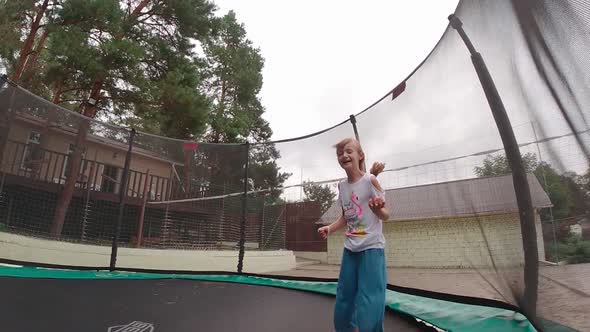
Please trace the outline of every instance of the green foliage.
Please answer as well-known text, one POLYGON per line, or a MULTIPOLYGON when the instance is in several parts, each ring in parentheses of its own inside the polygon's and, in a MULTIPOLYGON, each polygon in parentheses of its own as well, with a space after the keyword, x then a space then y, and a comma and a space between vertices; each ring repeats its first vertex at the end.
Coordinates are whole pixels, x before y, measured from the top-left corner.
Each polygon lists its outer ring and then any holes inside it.
POLYGON ((0 36, 2 36, 0 44, 0 73, 6 73, 10 75, 13 73, 20 50, 23 44, 22 31, 26 29, 26 20, 27 15, 34 15, 35 0, 0 0, 0 36))
MULTIPOLYGON (((522 156, 523 164, 526 172, 534 174, 548 195, 553 205, 551 210, 547 209, 541 210, 541 215, 544 220, 550 219, 551 212, 554 219, 559 219, 579 215, 586 213, 589 200, 583 189, 584 177, 581 177, 574 173, 568 172, 560 175, 550 164, 543 162, 538 162, 535 153, 528 153, 522 156)), ((474 167, 475 174, 480 177, 489 176, 499 176, 512 173, 505 155, 489 155, 484 159, 483 165, 474 167)))
POLYGON ((319 202, 321 206, 321 212, 322 214, 328 210, 333 203, 336 195, 328 186, 324 186, 316 184, 309 182, 305 182, 303 189, 306 196, 304 200, 305 202, 312 201, 319 202))
MULTIPOLYGON (((35 45, 41 41, 43 32, 47 37, 32 74, 35 87, 33 91, 48 99, 59 100, 60 105, 79 112, 94 88, 98 87, 98 117, 102 120, 121 125, 132 126, 138 130, 175 138, 228 143, 267 142, 272 134, 269 124, 262 117, 264 110, 258 95, 263 85, 262 69, 265 61, 259 51, 247 37, 245 28, 231 11, 222 17, 215 16, 216 5, 207 0, 52 0, 44 14, 41 27, 35 37, 35 45)), ((195 183, 209 183, 221 192, 241 187, 245 154, 220 148, 216 150, 194 155, 193 169, 185 174, 195 183)), ((12 68, 22 47, 37 6, 43 1, 29 0, 0 0, 0 31, 4 38, 0 46, 0 58, 4 66, 12 68)), ((290 174, 281 173, 275 160, 280 156, 273 145, 252 146, 250 153, 250 189, 276 188, 281 186, 290 174)), ((186 161, 181 149, 173 149, 156 139, 139 135, 136 140, 140 146, 175 160, 186 161)), ((281 193, 277 189, 270 197, 275 201, 281 193)), ((103 137, 111 137, 117 133, 103 133, 103 137)))
MULTIPOLYGON (((574 203, 572 199, 572 194, 571 189, 567 184, 567 177, 558 174, 556 170, 546 163, 540 163, 534 171, 535 175, 547 193, 553 205, 552 212, 554 219, 560 219, 575 215, 574 214, 574 203)), ((546 209, 540 212, 542 217, 545 220, 549 219, 549 210, 546 209)))
POLYGON ((570 264, 590 263, 590 241, 584 240, 579 236, 573 235, 564 242, 548 246, 548 251, 549 259, 556 262, 557 260, 564 261, 570 264))
POLYGON ((247 39, 244 26, 237 21, 234 13, 230 11, 228 14, 216 21, 216 35, 204 43, 203 47, 208 63, 206 74, 208 95, 214 102, 214 107, 211 113, 209 122, 210 128, 206 138, 212 142, 243 142, 249 138, 257 142, 268 140, 272 133, 266 121, 261 117, 264 111, 258 96, 263 83, 262 70, 264 62, 259 50, 253 47, 251 41, 247 39))
MULTIPOLYGON (((502 154, 496 155, 488 155, 484 160, 482 166, 476 166, 474 170, 475 174, 479 177, 496 176, 506 175, 511 173, 511 169, 508 162, 506 156, 502 154)), ((538 164, 535 153, 528 153, 522 156, 522 161, 526 172, 533 172, 537 168, 538 164)))

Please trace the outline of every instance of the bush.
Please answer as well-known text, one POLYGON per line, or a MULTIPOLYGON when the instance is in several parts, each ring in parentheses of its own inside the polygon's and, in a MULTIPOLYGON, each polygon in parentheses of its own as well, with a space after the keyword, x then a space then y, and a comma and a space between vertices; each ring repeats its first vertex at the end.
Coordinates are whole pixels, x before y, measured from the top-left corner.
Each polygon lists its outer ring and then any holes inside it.
POLYGON ((554 245, 549 246, 548 251, 549 256, 552 261, 556 261, 558 258, 560 261, 564 261, 570 264, 590 263, 590 241, 585 241, 579 236, 571 236, 564 242, 554 245))

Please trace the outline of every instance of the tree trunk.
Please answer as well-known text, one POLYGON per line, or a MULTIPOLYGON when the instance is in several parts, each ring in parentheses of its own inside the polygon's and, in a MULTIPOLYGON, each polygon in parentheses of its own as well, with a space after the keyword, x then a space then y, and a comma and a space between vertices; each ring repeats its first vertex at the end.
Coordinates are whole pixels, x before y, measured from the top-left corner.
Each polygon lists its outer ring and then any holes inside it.
POLYGON ((19 58, 15 72, 11 79, 12 81, 17 82, 19 81, 21 77, 25 67, 25 65, 29 56, 32 52, 33 43, 38 32, 41 20, 45 13, 49 3, 49 0, 44 0, 31 26, 29 33, 19 54, 19 58))
POLYGON ((225 108, 226 87, 226 83, 225 79, 222 83, 221 90, 221 94, 217 111, 215 116, 217 117, 216 125, 213 128, 213 143, 220 143, 221 137, 221 130, 220 126, 218 122, 223 116, 223 115, 225 108))
MULTIPOLYGON (((40 141, 33 151, 33 158, 36 162, 33 163, 31 174, 31 178, 38 178, 41 170, 44 164, 47 164, 49 168, 50 159, 46 159, 47 157, 51 158, 51 154, 44 153, 49 150, 49 145, 50 129, 57 119, 58 111, 57 106, 49 108, 46 119, 40 132, 40 141)), ((62 81, 61 79, 54 84, 53 92, 52 103, 56 105, 60 103, 62 91, 62 81)))
POLYGON ((8 137, 10 132, 11 126, 15 117, 16 112, 13 108, 14 104, 14 100, 16 96, 16 88, 12 87, 12 88, 9 87, 2 92, 10 95, 8 105, 4 105, 0 106, 0 162, 2 162, 4 157, 4 151, 8 142, 8 137))
MULTIPOLYGON (((82 158, 82 152, 85 146, 87 134, 90 128, 90 120, 83 120, 78 129, 74 151, 68 161, 68 166, 70 170, 63 189, 59 197, 51 229, 51 236, 60 236, 62 231, 66 215, 75 187, 80 170, 82 158)), ((100 99, 100 93, 102 89, 104 81, 103 77, 98 76, 94 80, 89 98, 95 101, 94 106, 87 103, 83 106, 83 115, 89 118, 94 118, 96 114, 96 105, 100 99)), ((151 0, 142 0, 133 11, 128 19, 129 23, 135 19, 151 0)), ((121 32, 115 39, 119 40, 123 39, 125 33, 121 32)))
MULTIPOLYGON (((59 197, 55 212, 53 221, 50 232, 52 236, 60 237, 70 202, 74 192, 76 183, 79 175, 82 162, 82 156, 86 143, 86 139, 90 126, 90 119, 83 120, 78 129, 74 150, 68 160, 68 167, 70 171, 66 179, 63 190, 59 197)), ((91 91, 90 98, 98 100, 103 83, 103 80, 96 80, 91 91)), ((94 118, 96 111, 96 105, 84 104, 83 113, 86 117, 94 118)))
POLYGON ((69 156, 68 163, 70 171, 67 178, 56 207, 53 223, 50 230, 50 235, 57 237, 61 235, 67 212, 75 187, 80 171, 83 151, 87 135, 90 125, 90 121, 83 121, 78 130, 74 149, 73 153, 69 156))
POLYGON ((139 14, 147 5, 151 0, 143 0, 134 10, 131 14, 130 18, 128 19, 132 20, 139 15, 139 14))
POLYGON ((40 38, 30 56, 26 62, 25 68, 22 73, 26 77, 30 77, 34 68, 35 67, 40 54, 43 49, 49 34, 49 31, 45 28, 40 38))

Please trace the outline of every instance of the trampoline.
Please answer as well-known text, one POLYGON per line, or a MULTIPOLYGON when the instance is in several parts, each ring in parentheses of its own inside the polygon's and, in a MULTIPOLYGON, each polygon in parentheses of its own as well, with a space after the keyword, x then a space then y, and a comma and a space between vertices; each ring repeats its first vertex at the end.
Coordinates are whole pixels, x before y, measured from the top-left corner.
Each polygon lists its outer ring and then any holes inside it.
POLYGON ((315 270, 297 271, 302 254, 337 271, 344 244, 335 232, 325 241, 316 232, 321 223, 331 223, 345 211, 331 198, 309 198, 305 188, 309 183, 335 195, 342 171, 335 157, 333 144, 349 136, 361 140, 368 167, 377 160, 387 165, 379 179, 391 205, 391 218, 383 221, 388 271, 385 331, 569 332, 590 331, 589 247, 590 175, 590 103, 589 88, 590 12, 584 0, 487 1, 461 0, 438 42, 413 71, 369 107, 321 131, 287 139, 213 143, 197 135, 194 141, 161 136, 88 117, 53 103, 0 75, 0 295, 0 329, 10 331, 100 331, 104 332, 219 331, 332 331, 337 280, 315 270))
MULTIPOLYGON (((222 272, 218 273, 193 273, 181 271, 145 271, 134 269, 110 272, 106 270, 41 264, 15 265, 22 263, 4 260, 7 264, 0 265, 0 291, 7 300, 0 303, 0 311, 12 313, 2 320, 3 327, 11 331, 52 331, 73 330, 96 331, 198 331, 328 331, 333 329, 332 319, 336 290, 336 280, 222 272), (37 319, 27 319, 31 312, 35 313, 37 319)), ((391 286, 387 290, 387 303, 385 319, 385 331, 534 331, 533 326, 516 308, 506 304, 489 300, 456 296, 391 286)))

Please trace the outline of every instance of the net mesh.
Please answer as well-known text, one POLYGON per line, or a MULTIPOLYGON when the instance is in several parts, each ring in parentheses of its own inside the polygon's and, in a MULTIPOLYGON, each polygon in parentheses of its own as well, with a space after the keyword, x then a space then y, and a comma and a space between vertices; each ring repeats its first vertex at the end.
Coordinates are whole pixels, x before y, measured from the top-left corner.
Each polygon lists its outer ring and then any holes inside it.
MULTIPOLYGON (((215 144, 172 139, 138 131, 131 143, 129 130, 79 116, 76 112, 54 105, 10 83, 0 90, 1 145, 0 232, 8 244, 12 235, 97 245, 108 250, 123 203, 119 245, 157 257, 134 267, 165 269, 236 270, 241 243, 245 252, 243 264, 246 271, 310 277, 338 277, 344 239, 341 231, 323 241, 316 228, 335 221, 342 212, 335 203, 338 181, 345 176, 336 159, 334 143, 356 134, 349 119, 321 132, 291 140, 248 144, 215 144), (67 184, 73 182, 72 170, 78 170, 61 229, 56 236, 55 224, 67 184), (124 163, 129 143, 132 149, 127 183, 123 184, 124 163), (80 131, 86 128, 87 136, 77 144, 80 131), (208 259, 189 266, 200 255, 208 259)), ((391 218, 384 223, 389 284, 448 294, 497 300, 523 308, 536 302, 525 291, 523 233, 513 178, 498 128, 468 51, 458 32, 449 26, 427 58, 396 88, 355 117, 357 132, 365 153, 367 169, 376 161, 385 163, 385 170, 377 177, 386 193, 391 218)), ((460 1, 455 13, 475 47, 483 57, 504 104, 521 154, 532 200, 538 256, 536 317, 528 317, 540 328, 548 330, 564 326, 579 330, 590 330, 584 309, 590 307, 590 227, 588 215, 590 204, 589 62, 586 56, 590 47, 590 8, 585 1, 470 1, 460 1)), ((13 252, 2 251, 2 258, 13 258, 13 252)))

